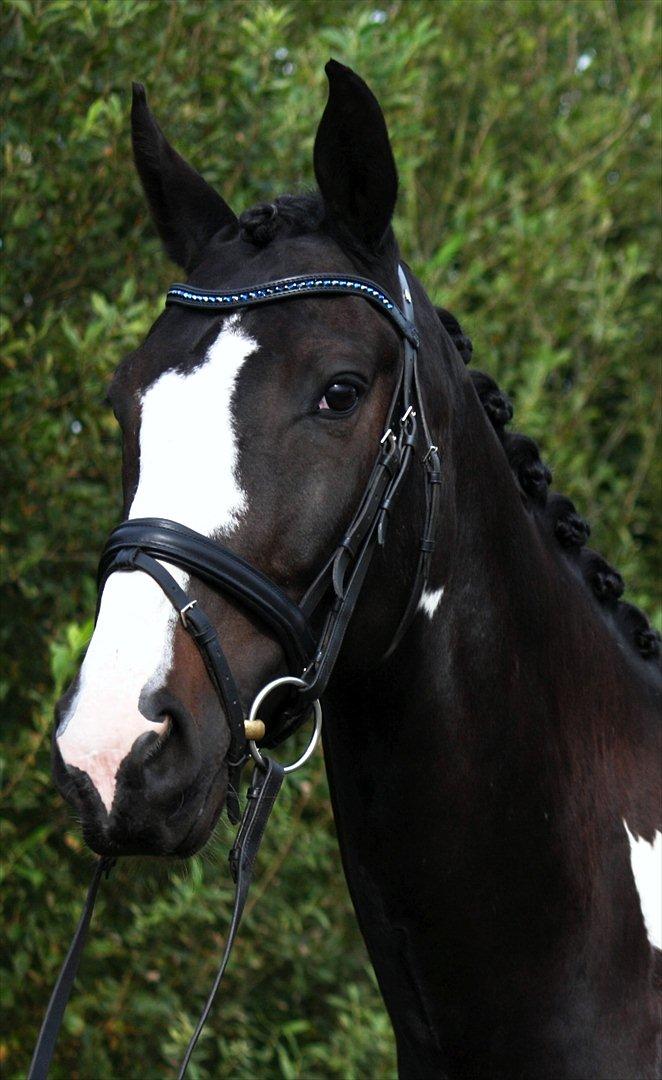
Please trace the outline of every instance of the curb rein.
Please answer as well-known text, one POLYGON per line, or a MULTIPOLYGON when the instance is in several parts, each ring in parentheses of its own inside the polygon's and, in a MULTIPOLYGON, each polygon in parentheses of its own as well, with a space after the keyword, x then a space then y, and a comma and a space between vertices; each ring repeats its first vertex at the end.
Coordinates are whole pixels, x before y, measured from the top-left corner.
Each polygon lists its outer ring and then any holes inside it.
MULTIPOLYGON (((363 297, 389 318, 403 340, 402 361, 377 459, 355 515, 339 545, 298 606, 272 581, 237 555, 183 525, 164 519, 129 519, 112 531, 100 559, 98 604, 110 573, 141 571, 153 578, 178 612, 183 627, 195 641, 231 729, 227 810, 233 825, 241 819, 237 793, 242 768, 251 756, 255 763, 246 805, 228 863, 237 889, 222 961, 177 1076, 182 1080, 225 971, 246 902, 254 864, 269 816, 285 775, 302 765, 314 751, 322 728, 320 698, 327 685, 376 547, 385 543, 389 511, 411 464, 420 428, 426 450, 422 458, 425 474, 426 511, 415 581, 405 610, 384 659, 395 651, 414 616, 427 579, 434 538, 441 479, 439 451, 432 441, 424 409, 417 367, 419 340, 409 288, 402 266, 397 267, 403 302, 402 310, 375 282, 359 277, 289 277, 234 293, 213 292, 177 283, 168 290, 166 303, 214 312, 241 309, 278 300, 310 295, 353 295, 363 297), (245 721, 238 689, 213 624, 159 560, 178 566, 217 591, 225 593, 266 626, 282 648, 291 674, 270 681, 258 694, 245 721), (286 740, 308 718, 312 706, 315 724, 310 744, 296 763, 285 767, 260 752, 257 741, 272 749, 286 740), (275 688, 288 685, 298 691, 297 707, 285 708, 279 720, 267 733, 257 714, 261 704, 275 688), (316 640, 309 622, 329 596, 331 600, 316 640)), ((81 916, 47 1007, 28 1075, 28 1080, 45 1080, 82 955, 100 881, 109 874, 116 860, 105 856, 97 862, 81 916)))

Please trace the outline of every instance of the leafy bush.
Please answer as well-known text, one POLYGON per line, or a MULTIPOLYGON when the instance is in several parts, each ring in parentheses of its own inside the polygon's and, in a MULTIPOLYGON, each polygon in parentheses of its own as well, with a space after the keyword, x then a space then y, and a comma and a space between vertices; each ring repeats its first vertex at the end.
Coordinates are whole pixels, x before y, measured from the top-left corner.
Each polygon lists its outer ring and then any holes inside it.
MULTIPOLYGON (((54 699, 74 670, 90 630, 96 557, 120 507, 118 433, 103 401, 106 382, 122 355, 136 345, 157 313, 170 277, 129 161, 128 97, 131 78, 143 79, 168 135, 239 210, 276 192, 311 183, 311 146, 325 95, 322 63, 331 53, 368 77, 388 116, 402 181, 397 225, 404 252, 435 298, 456 312, 475 341, 477 363, 491 371, 515 398, 517 425, 541 440, 560 484, 592 519, 597 544, 624 572, 636 601, 651 609, 655 588, 655 392, 659 321, 655 298, 655 234, 658 197, 658 6, 647 2, 540 0, 368 0, 215 0, 5 0, 2 11, 6 114, 3 128, 5 276, 2 299, 5 489, 2 529, 4 561, 4 887, 8 949, 4 982, 6 1037, 0 1048, 5 1077, 23 1076, 44 1005, 77 915, 91 861, 50 782, 48 745, 54 699)), ((289 785, 262 855, 255 896, 222 996, 190 1076, 383 1077, 395 1071, 391 1035, 342 882, 322 768, 289 785)), ((231 899, 224 859, 229 831, 224 825, 206 855, 176 869, 124 861, 104 888, 91 944, 67 1018, 55 1076, 165 1076, 181 1050, 219 955, 231 899)))

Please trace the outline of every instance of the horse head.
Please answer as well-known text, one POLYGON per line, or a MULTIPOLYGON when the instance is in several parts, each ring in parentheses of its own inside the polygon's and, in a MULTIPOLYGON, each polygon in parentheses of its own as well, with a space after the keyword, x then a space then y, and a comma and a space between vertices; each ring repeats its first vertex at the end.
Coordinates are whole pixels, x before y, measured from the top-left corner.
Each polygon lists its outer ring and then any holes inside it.
MULTIPOLYGON (((167 519, 213 541, 245 561, 297 605, 338 546, 359 505, 379 451, 401 369, 402 335, 376 304, 346 293, 339 295, 302 294, 294 301, 211 312, 175 303, 166 307, 139 348, 120 364, 107 395, 122 430, 124 515, 127 520, 167 519)), ((111 573, 103 585, 94 633, 79 673, 58 704, 53 768, 58 786, 80 815, 88 843, 99 853, 189 854, 206 842, 227 798, 231 729, 205 664, 172 603, 149 573, 111 573)), ((169 145, 149 109, 142 86, 133 87, 132 132, 136 167, 167 254, 185 270, 194 295, 223 292, 236 296, 250 286, 321 273, 334 282, 359 275, 399 301, 398 252, 391 225, 397 192, 397 175, 382 111, 368 87, 352 71, 333 61, 328 64, 329 97, 315 140, 314 165, 319 194, 284 197, 236 216, 224 200, 169 145)), ((406 543, 413 521, 418 529, 423 516, 423 486, 413 483, 399 498, 390 523, 393 542, 380 550, 352 626, 344 667, 354 674, 378 661, 396 631, 415 574, 418 549, 406 543)), ((244 712, 262 686, 293 669, 278 638, 234 597, 161 558, 176 583, 212 622, 232 672, 244 712)), ((445 355, 460 369, 463 365, 430 302, 410 275, 416 308, 422 370, 426 355, 445 355)), ((435 393, 429 419, 436 430, 444 413, 444 393, 435 393)))

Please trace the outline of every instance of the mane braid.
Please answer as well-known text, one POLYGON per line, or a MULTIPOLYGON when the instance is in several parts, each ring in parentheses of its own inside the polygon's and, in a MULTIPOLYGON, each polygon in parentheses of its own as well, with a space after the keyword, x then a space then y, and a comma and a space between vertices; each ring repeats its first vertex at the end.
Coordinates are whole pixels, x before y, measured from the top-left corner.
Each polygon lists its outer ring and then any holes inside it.
POLYGON ((243 212, 238 219, 243 239, 258 247, 264 247, 277 237, 296 236, 318 231, 324 219, 325 213, 323 202, 319 193, 303 193, 296 195, 285 195, 278 197, 273 203, 262 203, 243 212))
MULTIPOLYGON (((559 550, 596 603, 598 609, 612 631, 625 641, 629 648, 646 662, 649 674, 660 673, 661 636, 639 609, 632 604, 621 599, 625 586, 622 575, 597 552, 585 546, 591 531, 589 523, 579 514, 572 500, 557 492, 548 493, 553 474, 542 460, 538 445, 529 436, 504 430, 513 418, 513 404, 489 374, 471 369, 470 376, 476 393, 505 453, 524 502, 538 511, 534 516, 538 529, 555 538, 559 550)), ((436 308, 439 318, 465 363, 469 362, 473 348, 456 318, 443 308, 436 308)))
POLYGON ((523 492, 540 505, 545 506, 549 487, 552 479, 551 471, 541 459, 538 446, 533 439, 525 435, 504 433, 502 438, 502 442, 512 469, 517 478, 523 492))

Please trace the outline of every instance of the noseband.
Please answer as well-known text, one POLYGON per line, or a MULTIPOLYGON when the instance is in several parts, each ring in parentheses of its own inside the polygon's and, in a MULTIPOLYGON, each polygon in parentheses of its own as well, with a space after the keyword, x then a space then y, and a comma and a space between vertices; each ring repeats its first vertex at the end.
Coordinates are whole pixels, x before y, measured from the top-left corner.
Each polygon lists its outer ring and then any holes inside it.
MULTIPOLYGON (((421 393, 417 365, 419 341, 408 283, 402 267, 398 267, 403 308, 372 281, 359 277, 296 276, 233 292, 218 292, 175 283, 168 291, 165 304, 195 308, 215 314, 298 297, 347 295, 363 297, 389 319, 403 341, 402 357, 385 427, 371 475, 347 532, 298 605, 276 584, 232 551, 180 524, 164 519, 127 519, 110 534, 99 565, 99 603, 107 578, 115 572, 144 572, 153 578, 178 612, 182 624, 198 648, 230 728, 228 812, 233 823, 239 820, 238 788, 241 769, 251 756, 256 762, 247 803, 229 860, 236 886, 235 903, 221 965, 180 1069, 182 1078, 229 959, 250 884, 252 868, 266 824, 287 768, 262 755, 254 737, 260 731, 262 747, 277 747, 296 730, 314 707, 315 729, 311 745, 297 764, 307 759, 322 726, 319 700, 329 681, 376 547, 385 544, 390 510, 412 462, 417 444, 421 443, 425 482, 426 512, 415 577, 408 602, 384 659, 394 652, 412 620, 425 587, 434 540, 441 474, 438 449, 432 442, 421 393), (246 721, 237 686, 213 625, 200 606, 180 586, 163 561, 181 569, 238 605, 281 645, 289 673, 260 690, 246 721), (280 686, 296 687, 295 694, 265 731, 256 714, 264 698, 280 686), (322 626, 316 635, 311 624, 322 626)), ((80 921, 50 1000, 30 1068, 29 1080, 46 1078, 84 944, 98 887, 115 860, 99 860, 80 921)))

